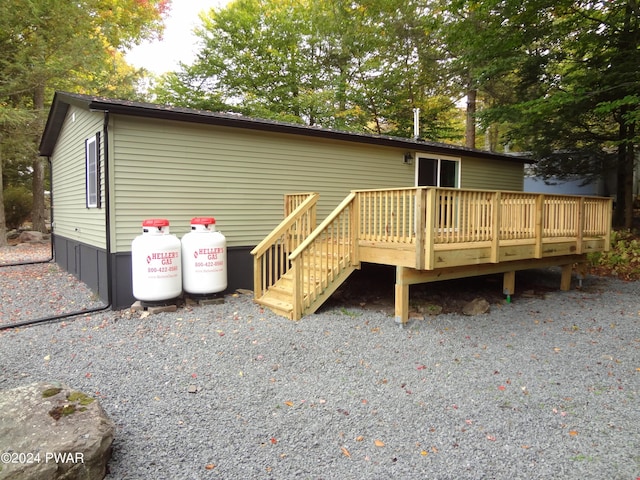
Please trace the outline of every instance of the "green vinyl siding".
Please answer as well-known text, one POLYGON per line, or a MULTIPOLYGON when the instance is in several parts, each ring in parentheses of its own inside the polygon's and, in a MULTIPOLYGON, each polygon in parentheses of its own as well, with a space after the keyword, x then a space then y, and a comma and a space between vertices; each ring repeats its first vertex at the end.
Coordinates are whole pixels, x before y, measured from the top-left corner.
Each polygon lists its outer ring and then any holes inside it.
POLYGON ((467 189, 480 189, 499 190, 522 191, 524 180, 524 166, 521 162, 463 157, 461 164, 461 183, 460 188, 467 189))
MULTIPOLYGON (((100 248, 106 248, 104 208, 87 208, 86 200, 85 141, 98 133, 102 133, 103 116, 99 113, 90 112, 71 106, 68 112, 53 154, 50 159, 52 163, 53 205, 53 230, 56 235, 61 236, 100 248)), ((104 150, 103 139, 101 134, 100 157, 100 194, 104 206, 104 150)))
POLYGON ((356 189, 412 186, 414 181, 414 168, 403 163, 404 151, 400 149, 244 129, 210 126, 118 116, 112 119, 115 133, 113 140, 113 214, 116 221, 115 251, 129 251, 132 239, 140 233, 142 219, 160 217, 170 219, 171 232, 181 236, 189 231, 189 220, 196 216, 215 216, 219 230, 225 235, 229 246, 251 246, 256 244, 282 220, 283 194, 297 192, 320 192, 318 211, 319 221, 334 209, 350 191, 356 189))

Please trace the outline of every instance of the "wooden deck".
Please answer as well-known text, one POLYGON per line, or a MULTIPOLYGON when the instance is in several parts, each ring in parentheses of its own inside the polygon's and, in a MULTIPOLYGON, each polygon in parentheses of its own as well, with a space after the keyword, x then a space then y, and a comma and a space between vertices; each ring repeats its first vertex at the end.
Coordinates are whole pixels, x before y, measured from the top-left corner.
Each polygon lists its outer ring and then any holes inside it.
POLYGON ((295 194, 285 196, 285 217, 281 224, 254 249, 254 300, 291 319, 296 320, 316 310, 362 262, 393 265, 397 268, 395 309, 396 321, 404 323, 408 320, 409 286, 413 284, 494 273, 504 273, 504 294, 509 295, 514 292, 516 270, 562 265, 561 289, 569 289, 573 264, 584 265, 587 253, 609 250, 612 200, 608 198, 536 194, 517 192, 468 190, 427 187, 354 191, 316 228, 317 193, 295 194))

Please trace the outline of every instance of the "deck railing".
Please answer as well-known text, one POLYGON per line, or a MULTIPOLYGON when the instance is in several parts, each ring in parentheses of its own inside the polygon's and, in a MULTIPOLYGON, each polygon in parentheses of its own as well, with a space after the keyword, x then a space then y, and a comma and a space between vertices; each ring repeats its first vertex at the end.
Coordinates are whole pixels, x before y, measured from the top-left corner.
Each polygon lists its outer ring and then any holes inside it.
POLYGON ((420 190, 414 188, 398 188, 400 189, 356 191, 359 208, 359 218, 358 239, 368 241, 380 241, 411 244, 415 242, 415 223, 418 213, 416 209, 416 201, 419 197, 415 194, 420 190))
POLYGON ((452 189, 429 187, 356 191, 360 214, 358 236, 359 240, 411 244, 415 242, 417 228, 420 223, 432 226, 434 233, 434 243, 458 243, 490 241, 497 237, 501 240, 534 239, 539 233, 545 238, 607 235, 610 229, 610 218, 608 214, 610 202, 608 198, 534 194, 529 193, 452 189), (426 218, 422 219, 419 207, 428 203, 426 218))
POLYGON ((254 257, 254 294, 259 297, 283 275, 288 272, 291 266, 288 256, 306 239, 316 226, 316 206, 319 196, 317 193, 297 194, 285 196, 285 209, 294 208, 277 227, 261 242, 251 252, 254 257))

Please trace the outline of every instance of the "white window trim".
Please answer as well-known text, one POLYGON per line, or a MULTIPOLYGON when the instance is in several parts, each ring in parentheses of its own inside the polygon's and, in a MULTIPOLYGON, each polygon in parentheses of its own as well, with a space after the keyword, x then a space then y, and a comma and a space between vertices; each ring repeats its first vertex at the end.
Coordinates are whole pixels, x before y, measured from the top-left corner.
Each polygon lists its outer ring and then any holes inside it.
POLYGON ((85 174, 86 196, 86 208, 100 208, 100 134, 96 133, 93 137, 86 139, 85 144, 85 174))

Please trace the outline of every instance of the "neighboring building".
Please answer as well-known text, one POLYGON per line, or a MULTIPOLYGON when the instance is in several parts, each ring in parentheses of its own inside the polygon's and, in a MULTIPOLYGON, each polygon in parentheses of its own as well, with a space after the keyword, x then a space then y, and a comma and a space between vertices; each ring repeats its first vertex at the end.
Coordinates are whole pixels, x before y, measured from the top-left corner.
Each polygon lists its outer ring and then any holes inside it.
POLYGON ((352 190, 433 185, 472 189, 523 190, 525 159, 439 143, 393 137, 352 133, 226 114, 57 92, 55 96, 40 144, 40 154, 49 158, 52 167, 53 235, 56 260, 63 268, 79 277, 115 308, 126 308, 134 302, 131 283, 131 242, 141 231, 142 220, 149 218, 167 218, 171 223, 171 232, 180 237, 189 231, 190 219, 197 216, 215 216, 219 229, 227 238, 229 290, 253 287, 253 266, 250 250, 282 220, 284 193, 315 192, 320 193, 319 222, 352 190))
POLYGON ((606 189, 603 181, 586 184, 580 179, 564 180, 554 178, 545 180, 539 177, 529 176, 525 176, 524 183, 524 190, 525 192, 567 195, 583 195, 606 196, 606 189))

